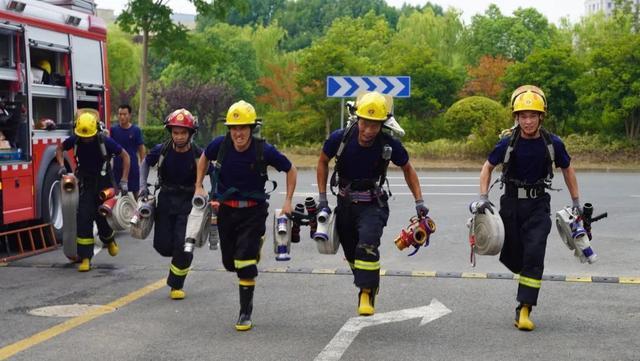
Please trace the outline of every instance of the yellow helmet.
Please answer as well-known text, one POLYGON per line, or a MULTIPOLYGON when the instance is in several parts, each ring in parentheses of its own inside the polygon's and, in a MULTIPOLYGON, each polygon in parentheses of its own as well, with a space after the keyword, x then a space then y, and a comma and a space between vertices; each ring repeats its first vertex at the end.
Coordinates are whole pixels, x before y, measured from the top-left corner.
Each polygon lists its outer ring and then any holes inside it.
POLYGON ((255 109, 252 105, 242 100, 241 100, 231 105, 227 113, 225 125, 227 126, 242 125, 255 125, 257 116, 255 109))
POLYGON ((360 118, 376 121, 386 121, 388 118, 387 100, 383 95, 377 92, 370 92, 365 94, 357 101, 355 114, 360 118))
POLYGON ((43 60, 38 61, 36 65, 41 69, 45 71, 47 74, 51 74, 52 68, 50 62, 47 60, 43 59, 43 60))
POLYGON ((95 136, 97 134, 100 120, 99 113, 94 109, 90 109, 87 108, 83 109, 78 109, 74 128, 74 132, 77 136, 86 138, 95 136))
POLYGON ((539 94, 535 92, 531 91, 527 91, 518 95, 517 95, 513 102, 513 107, 512 112, 515 113, 526 110, 537 111, 546 114, 546 103, 543 97, 539 94))
POLYGON ((524 85, 517 88, 511 95, 511 102, 512 112, 514 113, 525 110, 532 110, 546 113, 547 107, 546 97, 543 91, 539 87, 531 85, 524 85))

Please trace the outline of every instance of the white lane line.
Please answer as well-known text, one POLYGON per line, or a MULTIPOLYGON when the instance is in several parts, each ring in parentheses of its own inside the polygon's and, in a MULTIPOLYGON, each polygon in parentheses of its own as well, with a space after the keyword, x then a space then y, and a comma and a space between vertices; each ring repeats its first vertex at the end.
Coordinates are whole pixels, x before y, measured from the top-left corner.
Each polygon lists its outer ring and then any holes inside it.
MULTIPOLYGON (((443 196, 477 196, 478 194, 477 192, 469 193, 457 193, 445 192, 439 193, 423 192, 422 195, 443 196)), ((314 197, 318 195, 317 191, 315 192, 295 192, 293 196, 301 196, 308 197, 312 196, 314 197)), ((391 196, 412 196, 413 194, 409 192, 393 192, 391 196)), ((286 192, 277 192, 281 195, 286 195, 286 192)))
MULTIPOLYGON (((479 187, 479 184, 421 184, 421 187, 479 187)), ((406 183, 402 183, 404 184, 389 184, 390 187, 407 187, 406 183)), ((317 187, 317 183, 312 183, 311 186, 317 187)))
POLYGON ((636 198, 640 198, 640 195, 631 195, 630 197, 636 198))
POLYGON ((331 361, 340 360, 344 353, 360 332, 364 327, 373 326, 394 322, 399 322, 416 318, 421 318, 420 327, 452 312, 451 310, 437 300, 433 298, 429 306, 425 306, 382 313, 367 317, 354 317, 348 320, 333 338, 330 342, 313 361, 331 361))
MULTIPOLYGON (((449 176, 445 177, 427 176, 419 176, 418 178, 421 180, 479 180, 479 176, 473 177, 465 177, 459 176, 461 177, 449 176)), ((389 176, 386 178, 391 179, 404 179, 404 177, 398 176, 389 176)))

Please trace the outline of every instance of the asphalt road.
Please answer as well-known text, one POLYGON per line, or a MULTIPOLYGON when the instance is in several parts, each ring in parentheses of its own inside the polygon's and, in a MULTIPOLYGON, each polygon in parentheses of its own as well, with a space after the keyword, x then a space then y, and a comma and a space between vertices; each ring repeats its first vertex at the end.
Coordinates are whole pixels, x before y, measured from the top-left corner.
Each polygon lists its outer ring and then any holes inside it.
MULTIPOLYGON (((477 195, 477 172, 419 172, 425 198, 438 227, 430 246, 407 258, 408 251, 398 251, 392 241, 414 211, 412 198, 399 172, 389 174, 394 196, 390 202, 391 214, 381 248, 383 275, 375 310, 380 323, 373 325, 356 316, 356 292, 341 253, 329 256, 318 254, 304 227, 302 241, 294 245, 290 262, 275 262, 270 236, 263 249, 254 307, 254 330, 240 334, 233 328, 238 310, 236 274, 223 272, 219 252, 197 248, 193 268, 186 281, 187 299, 172 302, 162 281, 167 276, 169 261, 154 252, 150 239, 142 241, 119 234, 120 255, 112 259, 104 250, 94 258, 95 269, 88 273, 78 273, 59 250, 17 261, 0 268, 0 360, 10 354, 16 360, 329 360, 469 360, 640 360, 640 339, 636 334, 640 316, 640 216, 638 173, 578 173, 582 200, 594 203, 597 212, 608 211, 610 216, 594 225, 594 248, 600 260, 591 266, 577 262, 553 229, 548 242, 545 273, 539 304, 532 315, 538 329, 526 334, 512 327, 517 283, 501 264, 496 257, 479 256, 477 268, 470 267, 466 223, 468 216, 467 206, 477 195), (111 305, 116 311, 104 314, 62 318, 34 316, 27 312, 40 307, 72 304, 111 305), (436 303, 451 312, 436 316, 436 303), (432 320, 421 326, 420 318, 431 315, 432 320), (415 315, 410 311, 421 307, 423 314, 415 315)), ((295 201, 316 192, 314 172, 300 171, 295 201)), ((272 210, 281 206, 285 186, 283 176, 271 173, 280 185, 271 199, 272 210)), ((566 190, 552 194, 552 210, 571 202, 566 190)), ((497 203, 500 190, 494 189, 490 198, 497 203)), ((558 175, 554 186, 566 189, 558 175)))

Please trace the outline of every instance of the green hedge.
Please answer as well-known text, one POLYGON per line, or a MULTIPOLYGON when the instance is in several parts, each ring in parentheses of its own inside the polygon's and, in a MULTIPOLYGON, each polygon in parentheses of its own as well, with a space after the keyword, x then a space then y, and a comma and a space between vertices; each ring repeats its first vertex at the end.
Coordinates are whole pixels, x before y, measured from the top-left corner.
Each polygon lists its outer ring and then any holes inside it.
POLYGON ((157 144, 162 143, 168 139, 168 133, 163 126, 145 126, 140 130, 142 130, 143 138, 145 146, 149 149, 153 147, 157 144))

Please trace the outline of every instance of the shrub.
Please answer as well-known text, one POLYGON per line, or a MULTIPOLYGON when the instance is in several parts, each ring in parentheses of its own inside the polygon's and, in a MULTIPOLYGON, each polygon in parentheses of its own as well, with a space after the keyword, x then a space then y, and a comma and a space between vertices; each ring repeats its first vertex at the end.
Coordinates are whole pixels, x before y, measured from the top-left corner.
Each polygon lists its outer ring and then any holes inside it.
POLYGON ((168 139, 168 133, 163 126, 145 126, 140 130, 142 130, 144 143, 148 150, 157 144, 162 143, 168 139))

